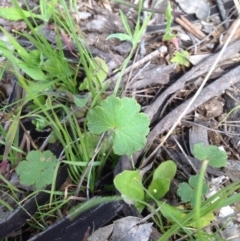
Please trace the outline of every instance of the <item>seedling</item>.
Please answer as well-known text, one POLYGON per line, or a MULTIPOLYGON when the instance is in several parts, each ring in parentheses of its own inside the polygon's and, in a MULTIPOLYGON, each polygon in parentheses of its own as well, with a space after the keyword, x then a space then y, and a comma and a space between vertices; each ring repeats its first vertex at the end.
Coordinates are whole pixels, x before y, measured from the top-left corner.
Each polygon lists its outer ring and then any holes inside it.
POLYGON ((123 14, 122 10, 119 10, 122 22, 124 26, 126 33, 118 33, 112 34, 107 37, 107 40, 112 38, 116 38, 120 40, 121 41, 131 41, 129 42, 133 43, 135 38, 134 37, 131 30, 126 17, 124 13, 123 14))
MULTIPOLYGON (((203 143, 199 143, 194 145, 194 156, 200 160, 202 161, 207 160, 208 160, 208 164, 213 167, 222 167, 226 166, 227 162, 226 163, 227 156, 226 152, 225 152, 221 150, 216 146, 210 145, 205 147, 203 143)), ((196 200, 195 199, 196 195, 196 191, 199 180, 199 175, 198 175, 190 177, 188 183, 184 182, 180 184, 177 193, 181 198, 182 202, 185 203, 190 202, 190 203, 194 208, 196 200)), ((202 191, 201 193, 202 199, 203 199, 209 188, 207 184, 205 182, 202 187, 202 191)))
POLYGON ((137 21, 135 26, 134 33, 132 33, 127 21, 126 16, 122 13, 120 12, 122 19, 122 21, 126 31, 126 34, 119 33, 112 35, 111 35, 106 39, 113 38, 117 38, 121 40, 127 40, 131 42, 132 44, 132 48, 128 56, 123 63, 114 89, 113 94, 114 95, 116 96, 119 90, 119 87, 126 68, 130 61, 133 55, 135 50, 137 47, 139 42, 140 42, 144 32, 146 29, 147 25, 149 22, 152 15, 150 13, 143 23, 141 23, 141 17, 142 7, 143 1, 141 0, 139 1, 138 16, 137 21))
POLYGON ((189 53, 187 51, 181 50, 180 51, 176 51, 174 54, 174 56, 170 61, 173 63, 175 63, 179 65, 183 65, 187 67, 189 67, 190 63, 188 57, 189 57, 189 53))
POLYGON ((175 52, 174 55, 170 61, 179 65, 183 65, 187 67, 190 65, 189 60, 188 61, 189 54, 187 51, 183 50, 178 50, 179 48, 178 44, 177 35, 176 34, 172 34, 171 29, 171 27, 173 19, 171 5, 169 1, 166 10, 166 14, 165 14, 167 21, 167 25, 165 31, 165 33, 163 37, 163 41, 172 41, 178 51, 175 52))
POLYGON ((163 41, 166 41, 171 40, 177 36, 171 33, 171 26, 173 19, 172 15, 172 11, 170 2, 169 1, 166 9, 165 17, 166 15, 167 23, 165 33, 163 37, 163 41))
POLYGON ((170 187, 170 183, 171 181, 174 177, 176 173, 176 164, 172 161, 166 161, 162 163, 158 167, 154 172, 152 181, 148 188, 148 192, 147 199, 151 199, 151 195, 157 200, 158 200, 163 197, 169 191, 170 187))
MULTIPOLYGON (((185 203, 190 202, 193 208, 195 206, 196 198, 196 191, 199 180, 199 175, 194 175, 196 176, 191 176, 188 181, 188 183, 184 182, 179 184, 178 191, 177 189, 177 193, 181 198, 182 202, 185 203)), ((202 200, 204 200, 204 196, 207 192, 209 189, 208 185, 205 182, 202 189, 202 200)))
POLYGON ((125 171, 116 176, 114 180, 114 184, 117 189, 121 194, 123 198, 129 202, 130 199, 141 213, 144 207, 143 202, 150 200, 158 200, 164 196, 168 192, 170 187, 170 183, 176 173, 176 164, 172 161, 166 161, 159 165, 159 166, 154 172, 152 181, 149 186, 145 195, 145 189, 142 183, 142 179, 139 170, 131 171, 125 171))

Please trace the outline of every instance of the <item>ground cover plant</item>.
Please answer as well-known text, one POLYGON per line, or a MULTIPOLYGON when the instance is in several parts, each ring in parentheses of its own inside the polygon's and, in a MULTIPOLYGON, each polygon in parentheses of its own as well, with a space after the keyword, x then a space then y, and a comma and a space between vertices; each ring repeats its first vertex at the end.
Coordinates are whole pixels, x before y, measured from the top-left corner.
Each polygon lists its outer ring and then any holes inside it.
MULTIPOLYGON (((223 104, 211 100, 237 82, 238 70, 232 63, 219 74, 215 73, 207 84, 211 70, 209 66, 223 65, 218 56, 229 60, 235 52, 239 52, 239 44, 223 53, 230 40, 226 40, 220 55, 213 54, 208 65, 203 62, 196 66, 191 59, 194 52, 180 41, 180 31, 173 28, 173 19, 178 22, 172 1, 167 1, 163 11, 158 9, 164 1, 154 2, 154 12, 144 1, 131 5, 134 14, 130 18, 124 6, 130 4, 125 1, 117 1, 123 8, 113 12, 114 3, 89 1, 80 4, 76 1, 53 0, 49 1, 41 0, 32 5, 27 2, 12 1, 9 7, 4 6, 0 7, 0 16, 11 23, 17 21, 16 26, 10 29, 1 23, 0 47, 1 61, 1 117, 0 208, 0 224, 18 207, 23 208, 33 198, 37 208, 19 228, 23 232, 4 236, 2 240, 26 240, 34 237, 50 225, 67 217, 74 221, 80 216, 84 218, 103 204, 118 202, 137 216, 141 218, 141 222, 152 223, 151 234, 155 229, 155 237, 150 240, 225 240, 225 236, 220 235, 232 225, 237 231, 236 217, 238 209, 240 182, 231 175, 225 177, 227 183, 220 183, 218 188, 212 187, 212 179, 230 172, 228 159, 238 157, 237 138, 238 126, 234 126, 231 133, 224 129, 238 109, 229 99, 231 103, 223 116, 223 104), (155 34, 149 30, 156 10, 160 11, 166 22, 154 46, 147 34, 155 34), (67 166, 68 172, 63 184, 58 185, 61 169, 67 166), (225 207, 232 208, 232 213, 225 219, 218 216, 225 207), (46 203, 40 203, 37 196, 42 193, 50 194, 46 203), (229 82, 226 86, 214 82, 222 79, 229 82), (194 80, 205 74, 206 78, 200 83, 194 80), (218 105, 222 113, 214 115, 218 105), (227 76, 232 70, 236 72, 231 78, 227 76), (163 47, 175 50, 166 53, 163 47), (165 62, 159 73, 160 62, 165 62), (206 87, 198 97, 200 91, 207 82, 206 87), (164 72, 167 67, 171 72, 164 72), (227 139, 228 135, 235 138, 227 139)), ((91 240, 91 235, 94 231, 94 220, 90 218, 89 225, 81 234, 82 240, 91 240)), ((117 214, 128 216, 122 208, 117 214)), ((133 239, 127 230, 124 235, 130 235, 127 240, 133 239)), ((207 52, 203 44, 200 49, 207 52)), ((100 222, 98 228, 105 224, 100 222)), ((233 35, 237 27, 231 31, 233 35)))

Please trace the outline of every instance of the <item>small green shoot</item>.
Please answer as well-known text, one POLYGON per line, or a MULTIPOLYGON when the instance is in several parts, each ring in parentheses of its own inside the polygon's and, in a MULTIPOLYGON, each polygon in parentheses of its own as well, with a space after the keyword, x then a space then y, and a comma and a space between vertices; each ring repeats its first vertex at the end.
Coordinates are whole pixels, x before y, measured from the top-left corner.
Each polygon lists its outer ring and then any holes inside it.
POLYGON ((164 196, 168 192, 170 188, 170 183, 176 173, 176 164, 172 161, 169 160, 160 164, 158 168, 154 172, 153 179, 148 188, 148 191, 144 194, 145 190, 142 183, 142 179, 138 170, 132 171, 126 171, 116 176, 114 180, 114 184, 117 189, 122 195, 126 200, 132 200, 134 203, 137 209, 141 212, 144 206, 142 202, 154 199, 154 200, 158 200, 164 196), (142 201, 141 203, 136 202, 136 200, 142 201))
POLYGON ((166 41, 171 40, 177 36, 171 33, 171 26, 173 19, 172 15, 172 11, 170 2, 169 1, 166 9, 166 13, 165 13, 167 20, 167 24, 164 36, 163 37, 163 41, 166 41))
MULTIPOLYGON (((169 1, 168 3, 165 15, 167 20, 167 24, 164 36, 163 37, 163 41, 167 41, 171 40, 173 41, 174 37, 175 39, 177 35, 171 33, 171 26, 173 19, 171 5, 169 1)), ((187 51, 183 50, 179 50, 174 53, 174 57, 170 60, 172 63, 175 63, 179 65, 183 65, 187 67, 189 67, 190 63, 188 59, 189 55, 189 54, 187 51)))
POLYGON ((141 19, 141 15, 143 3, 143 1, 141 0, 139 2, 138 12, 138 16, 134 31, 133 34, 131 31, 126 18, 125 15, 120 13, 121 15, 124 26, 127 33, 125 34, 119 33, 112 35, 110 35, 107 39, 115 37, 115 38, 119 38, 121 40, 129 40, 132 44, 132 48, 128 56, 123 63, 122 66, 121 70, 118 76, 116 84, 114 88, 113 95, 115 95, 116 96, 119 89, 120 84, 125 71, 139 43, 140 42, 144 32, 151 18, 152 14, 149 14, 143 23, 142 23, 141 19))
POLYGON ((27 154, 26 160, 20 162, 18 166, 16 167, 16 171, 20 178, 20 183, 23 185, 28 185, 26 186, 34 185, 34 187, 38 190, 43 188, 47 185, 52 183, 54 170, 56 167, 58 163, 56 157, 49 151, 39 152, 41 151, 32 151, 27 154))
MULTIPOLYGON (((181 198, 182 202, 185 203, 190 202, 193 208, 195 206, 196 198, 195 200, 196 195, 196 191, 199 180, 199 175, 195 175, 190 177, 188 183, 184 182, 179 184, 178 191, 177 189, 177 193, 181 198)), ((205 195, 209 189, 207 184, 205 182, 203 185, 202 192, 202 200, 204 200, 204 196, 203 195, 205 195)))
POLYGON ((190 56, 188 52, 184 50, 179 50, 181 51, 177 51, 174 53, 174 57, 170 60, 172 63, 175 63, 179 65, 183 65, 187 67, 189 67, 190 63, 188 57, 190 56))
POLYGON ((204 160, 208 160, 208 163, 210 166, 219 168, 220 167, 225 167, 227 164, 227 155, 225 151, 221 150, 216 146, 210 145, 205 147, 203 143, 199 143, 194 145, 194 149, 193 151, 196 158, 202 161, 204 160))
MULTIPOLYGON (((210 145, 205 147, 203 143, 199 143, 194 145, 194 149, 193 151, 196 158, 202 161, 207 160, 209 165, 213 167, 223 167, 227 165, 227 156, 226 152, 221 150, 216 146, 210 145)), ((197 176, 193 176, 189 179, 188 183, 184 182, 180 184, 177 193, 181 198, 182 202, 185 203, 190 202, 192 206, 195 206, 196 189, 199 181, 199 175, 195 175, 197 176)), ((202 192, 201 194, 203 198, 203 195, 208 191, 208 187, 206 183, 203 183, 202 192)))
POLYGON ((120 155, 131 155, 142 148, 143 148, 146 142, 146 136, 149 131, 149 127, 150 122, 146 114, 142 113, 139 113, 140 109, 140 106, 134 99, 125 97, 123 99, 113 96, 109 96, 104 100, 100 102, 100 106, 97 106, 89 110, 87 117, 89 131, 94 134, 101 134, 108 131, 113 137, 113 150, 115 154, 120 155))
MULTIPOLYGON (((214 212, 210 212, 200 218, 199 221, 200 219, 200 228, 206 227, 208 225, 214 220, 215 220, 216 216, 215 216, 214 212)), ((193 222, 188 225, 195 228, 197 227, 196 221, 193 221, 193 222)))
POLYGON ((134 41, 134 37, 131 30, 126 17, 124 13, 123 14, 122 10, 119 10, 122 22, 124 26, 126 33, 127 34, 123 33, 117 33, 109 35, 106 40, 113 38, 116 38, 120 40, 121 41, 128 41, 132 42, 134 41))
POLYGON ((32 120, 32 122, 35 126, 37 131, 41 131, 49 124, 48 120, 44 117, 43 116, 39 116, 35 118, 32 120))
MULTIPOLYGON (((179 224, 181 224, 181 220, 188 216, 187 215, 186 211, 181 206, 177 207, 172 206, 164 202, 160 201, 158 203, 159 208, 160 206, 161 208, 161 212, 164 217, 169 221, 172 223, 179 224)), ((213 212, 209 212, 200 218, 201 223, 201 227, 204 227, 210 224, 210 222, 214 220, 215 218, 215 214, 214 216, 213 212)), ((193 218, 192 222, 190 222, 185 226, 190 227, 196 227, 196 222, 193 218)))
MULTIPOLYGON (((103 81, 106 79, 108 71, 108 67, 104 60, 98 57, 95 57, 91 64, 89 68, 89 72, 93 73, 91 81, 94 83, 96 91, 100 91, 101 90, 103 81)), ((81 90, 90 89, 88 80, 89 79, 85 78, 83 83, 81 84, 79 89, 81 90)))
POLYGON ((2 28, 1 29, 2 31, 7 37, 12 46, 18 51, 19 55, 22 59, 23 60, 21 60, 13 55, 13 51, 7 48, 6 49, 6 44, 4 41, 0 41, 0 48, 5 57, 10 60, 18 66, 19 68, 33 79, 36 80, 40 80, 44 81, 48 78, 46 76, 35 62, 35 58, 33 62, 33 60, 32 55, 28 52, 21 46, 18 43, 7 31, 2 28))
POLYGON ((180 207, 176 207, 172 206, 167 203, 162 201, 158 201, 157 203, 160 208, 161 206, 161 214, 169 221, 173 223, 179 223, 179 220, 183 219, 186 214, 185 214, 183 209, 180 207))
POLYGON ((33 17, 37 18, 42 19, 41 15, 38 15, 28 11, 23 10, 22 9, 20 14, 20 11, 18 9, 10 7, 8 8, 2 8, 1 6, 0 11, 0 17, 4 18, 8 20, 15 21, 21 20, 23 19, 22 15, 23 13, 26 18, 33 17))

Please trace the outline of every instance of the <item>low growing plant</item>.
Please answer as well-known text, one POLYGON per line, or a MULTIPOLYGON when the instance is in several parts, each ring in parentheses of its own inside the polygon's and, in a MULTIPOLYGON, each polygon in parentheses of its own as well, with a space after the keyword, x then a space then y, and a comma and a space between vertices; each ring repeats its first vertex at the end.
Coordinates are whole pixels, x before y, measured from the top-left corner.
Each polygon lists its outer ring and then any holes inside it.
POLYGON ((139 170, 130 171, 128 170, 124 171, 116 176, 114 179, 114 184, 116 188, 121 194, 124 200, 132 201, 138 210, 141 212, 145 206, 144 202, 151 200, 158 200, 164 196, 168 192, 170 187, 170 183, 175 175, 176 173, 176 164, 172 161, 169 160, 160 164, 157 169, 153 173, 153 177, 151 182, 146 191, 143 185, 142 180, 141 174, 139 170))
MULTIPOLYGON (((47 185, 52 184, 52 189, 48 191, 51 195, 49 209, 44 214, 43 207, 39 207, 36 218, 38 222, 35 226, 44 228, 45 224, 44 220, 55 212, 54 208, 59 209, 69 201, 63 197, 63 191, 53 191, 59 163, 67 163, 69 167, 69 175, 73 184, 79 184, 79 180, 87 173, 83 180, 83 185, 80 185, 80 190, 88 189, 93 193, 95 189, 95 184, 110 154, 114 152, 118 155, 131 155, 145 145, 150 122, 146 115, 140 112, 141 107, 134 99, 125 97, 121 99, 117 96, 119 92, 118 88, 120 79, 114 90, 114 93, 107 98, 103 97, 106 87, 103 82, 107 76, 108 69, 106 63, 101 59, 92 57, 83 40, 79 27, 74 21, 67 6, 65 1, 40 1, 40 14, 36 15, 29 10, 22 10, 17 1, 12 9, 7 10, 1 9, 0 15, 9 14, 9 18, 21 19, 26 23, 29 31, 11 34, 3 30, 13 48, 8 50, 4 41, 0 41, 0 51, 11 64, 13 71, 17 78, 17 82, 23 89, 25 94, 24 99, 16 101, 21 104, 20 108, 9 114, 10 129, 4 134, 5 138, 2 142, 5 146, 4 160, 9 160, 19 176, 20 183, 24 185, 33 185, 37 190, 30 195, 35 195, 47 185), (19 127, 22 119, 33 120, 36 131, 41 131, 47 127, 50 132, 43 144, 39 140, 40 146, 33 147, 42 150, 31 151, 26 154, 19 146, 19 127), (48 41, 46 36, 41 32, 42 26, 38 26, 37 19, 41 19, 47 27, 53 27, 56 35, 55 47, 48 41), (67 45, 68 49, 72 54, 71 46, 68 42, 71 38, 76 45, 78 63, 73 63, 64 57, 63 44, 67 45), (58 159, 49 151, 43 151, 50 142, 57 142, 63 149, 58 159), (28 40, 34 48, 25 48, 15 39, 16 35, 28 40), (96 147, 102 133, 104 136, 100 151, 96 147), (63 10, 57 9, 59 2, 63 10), (13 159, 11 153, 15 155, 13 159)), ((129 62, 143 32, 146 27, 147 23, 140 27, 140 20, 138 20, 138 32, 133 33, 134 37, 134 44, 132 52, 124 63, 122 73, 129 62)), ((68 192, 69 196, 78 194, 68 192)))
POLYGON ((125 97, 121 99, 118 97, 113 96, 109 96, 104 100, 100 102, 100 105, 93 108, 88 112, 87 118, 89 131, 94 134, 99 134, 108 133, 108 137, 113 139, 113 150, 115 154, 120 155, 131 155, 142 148, 143 148, 146 142, 146 135, 148 134, 150 121, 146 114, 142 113, 139 113, 140 109, 140 106, 134 99, 125 97))
MULTIPOLYGON (((227 156, 226 152, 221 150, 216 146, 210 145, 205 147, 203 143, 199 143, 194 145, 194 150, 193 150, 195 158, 196 158, 202 161, 207 160, 209 166, 216 167, 223 167, 227 165, 227 156)), ((178 188, 177 193, 181 198, 182 202, 185 203, 190 202, 190 203, 194 208, 196 201, 196 196, 197 188, 200 178, 199 174, 194 176, 190 177, 188 183, 184 182, 180 184, 178 188)), ((201 196, 202 200, 204 199, 204 195, 206 194, 209 188, 205 181, 204 181, 201 192, 201 196)))
MULTIPOLYGON (((195 206, 196 198, 196 194, 199 181, 200 177, 199 175, 194 175, 189 178, 188 182, 189 183, 185 182, 180 183, 178 188, 177 193, 183 203, 187 203, 189 202, 193 208, 195 206)), ((201 193, 202 199, 203 201, 204 199, 204 195, 208 192, 209 188, 207 184, 204 182, 201 193)))
POLYGON ((175 52, 174 53, 174 57, 172 57, 170 61, 173 63, 180 65, 182 65, 188 67, 189 67, 190 63, 188 57, 190 56, 188 52, 184 50, 180 50, 175 52))
MULTIPOLYGON (((199 230, 210 223, 215 217, 212 211, 216 209, 216 203, 214 204, 207 200, 204 203, 204 194, 206 194, 208 187, 204 180, 204 168, 199 175, 190 177, 188 183, 180 183, 177 193, 181 197, 182 201, 186 203, 190 202, 192 206, 192 211, 187 211, 180 207, 174 207, 160 200, 169 190, 171 181, 175 175, 176 171, 176 164, 172 161, 167 161, 160 164, 157 169, 153 173, 153 177, 151 182, 147 189, 144 188, 142 181, 142 177, 139 170, 129 171, 125 171, 115 177, 114 184, 117 189, 121 194, 124 200, 129 203, 134 204, 139 211, 141 212, 146 205, 149 207, 148 201, 149 202, 155 201, 158 206, 162 215, 169 221, 174 224, 175 230, 177 226, 186 231, 186 229, 182 226, 189 227, 197 227, 199 230), (183 224, 182 221, 185 217, 188 221, 183 224), (209 211, 202 213, 202 208, 209 211)), ((226 153, 215 146, 208 146, 206 147, 202 143, 194 145, 194 154, 197 159, 207 161, 208 164, 214 167, 219 167, 226 166, 226 160, 227 156, 226 153)), ((219 202, 222 203, 225 198, 220 198, 219 202)), ((219 198, 221 195, 221 190, 219 193, 219 198)), ((168 239, 159 239, 163 241, 168 239)), ((170 234, 173 229, 170 229, 170 234)), ((159 226, 161 230, 163 227, 159 226)))

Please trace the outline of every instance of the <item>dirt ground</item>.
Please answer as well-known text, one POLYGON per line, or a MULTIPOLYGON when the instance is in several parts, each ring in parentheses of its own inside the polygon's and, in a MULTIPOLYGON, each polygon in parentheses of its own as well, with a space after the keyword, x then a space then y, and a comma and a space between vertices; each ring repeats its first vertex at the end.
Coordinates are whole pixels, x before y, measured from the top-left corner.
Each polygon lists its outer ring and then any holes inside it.
MULTIPOLYGON (((195 1, 179 0, 171 1, 173 21, 170 30, 174 37, 169 40, 164 40, 168 26, 166 14, 167 0, 162 1, 158 6, 155 0, 145 1, 141 19, 146 20, 147 14, 153 13, 151 20, 145 30, 121 81, 122 96, 134 97, 141 106, 141 111, 147 115, 151 121, 150 129, 145 148, 133 155, 133 161, 139 169, 147 168, 165 160, 174 160, 177 165, 176 183, 186 180, 192 175, 200 171, 201 163, 194 157, 193 148, 196 143, 203 143, 207 146, 214 145, 225 150, 228 156, 228 164, 224 169, 208 167, 206 173, 207 181, 216 178, 221 179, 220 186, 224 183, 238 180, 240 173, 240 127, 238 126, 240 114, 240 85, 239 78, 240 74, 239 59, 240 45, 239 10, 232 0, 222 1, 201 0, 195 1), (143 161, 139 164, 140 157, 143 161)), ((105 81, 110 83, 109 92, 113 90, 119 75, 116 71, 127 57, 133 45, 128 41, 121 41, 116 38, 106 39, 111 33, 125 33, 124 25, 119 13, 120 9, 124 12, 132 33, 136 27, 138 3, 134 2, 118 0, 109 1, 105 0, 77 1, 78 10, 71 15, 80 27, 86 44, 94 57, 98 57, 104 60, 108 67, 107 79, 105 81)), ((93 216, 106 214, 107 223, 116 216, 120 209, 125 216, 132 216, 143 217, 129 207, 112 204, 111 206, 102 206, 93 210, 94 215, 86 214, 85 218, 91 223, 93 216), (107 213, 108 207, 110 211, 108 217, 107 213)), ((20 31, 18 32, 30 31, 23 21, 10 21, 0 16, 0 25, 9 32, 20 31)), ((66 57, 73 62, 77 62, 76 57, 71 54, 76 53, 77 49, 76 43, 63 38, 63 47, 66 52, 66 57)), ((125 156, 121 156, 117 165, 111 172, 115 175, 132 168, 130 159, 125 156)), ((44 24, 41 31, 49 42, 55 44, 55 33, 50 22, 44 24)), ((8 97, 14 89, 6 75, 0 87, 8 97)), ((125 239, 128 240, 158 240, 162 233, 154 229, 149 234, 148 239, 125 239)), ((175 186, 165 198, 170 204, 178 201, 175 186)), ((83 226, 82 237, 71 240, 87 240, 89 233, 88 226, 83 226)), ((35 9, 39 5, 39 1, 26 1, 30 8, 35 9)), ((31 48, 31 43, 18 38, 19 43, 26 48, 31 48)), ((0 7, 11 7, 11 1, 0 0, 0 7)), ((50 237, 54 240, 54 234, 28 240, 46 240, 50 237)), ((235 222, 233 232, 239 232, 239 225, 235 222)), ((128 224, 138 222, 134 220, 122 221, 128 224)), ((226 239, 232 235, 227 233, 223 235, 226 239)), ((16 237, 8 240, 19 240, 16 232, 16 237)), ((53 145, 51 150, 59 148, 53 145)), ((19 2, 24 9, 25 4, 19 2)), ((0 168, 6 165, 2 162, 0 168)), ((53 232, 59 232, 59 227, 53 232)), ((104 225, 100 222, 99 227, 104 225)), ((110 240, 121 240, 116 238, 110 240)))

